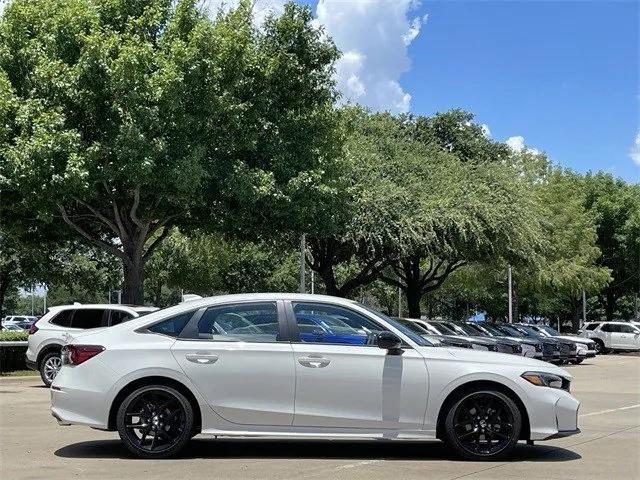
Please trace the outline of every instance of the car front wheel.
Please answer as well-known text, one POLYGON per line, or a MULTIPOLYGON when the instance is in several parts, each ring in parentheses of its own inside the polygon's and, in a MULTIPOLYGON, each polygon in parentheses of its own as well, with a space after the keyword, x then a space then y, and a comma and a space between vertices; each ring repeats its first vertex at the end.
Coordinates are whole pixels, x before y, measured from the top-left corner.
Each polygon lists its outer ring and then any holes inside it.
POLYGON ((492 460, 503 457, 509 454, 518 442, 522 423, 520 411, 512 399, 500 392, 491 390, 483 390, 464 394, 452 405, 445 419, 445 440, 459 455, 466 459, 473 460, 492 460))
POLYGON ((117 428, 121 439, 127 448, 138 457, 147 458, 163 458, 175 455, 181 450, 191 438, 194 421, 193 408, 185 396, 173 388, 162 385, 150 385, 139 388, 127 396, 119 407, 117 415, 117 428))
POLYGON ((61 356, 60 352, 56 352, 47 353, 42 359, 40 363, 40 370, 41 378, 44 384, 48 387, 50 387, 62 365, 61 356))

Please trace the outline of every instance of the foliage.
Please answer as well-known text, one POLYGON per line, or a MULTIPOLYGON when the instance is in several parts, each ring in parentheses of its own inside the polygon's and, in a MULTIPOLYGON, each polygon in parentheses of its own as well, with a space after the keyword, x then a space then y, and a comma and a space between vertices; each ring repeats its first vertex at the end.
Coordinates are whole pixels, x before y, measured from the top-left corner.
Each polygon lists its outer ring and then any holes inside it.
POLYGON ((322 179, 332 171, 333 152, 337 148, 332 67, 338 51, 311 22, 310 9, 289 4, 280 17, 269 18, 261 30, 253 27, 250 1, 242 1, 237 8, 212 20, 191 1, 149 0, 135 2, 79 0, 16 0, 8 6, 0 22, 0 112, 9 119, 0 132, 3 163, 0 180, 10 191, 28 191, 32 209, 44 218, 59 215, 76 234, 122 260, 125 302, 141 303, 144 265, 174 225, 208 224, 214 227, 295 228, 309 224, 314 213, 304 209, 328 194, 322 179))
POLYGON ((0 331, 0 341, 26 341, 28 338, 28 332, 24 331, 0 331))

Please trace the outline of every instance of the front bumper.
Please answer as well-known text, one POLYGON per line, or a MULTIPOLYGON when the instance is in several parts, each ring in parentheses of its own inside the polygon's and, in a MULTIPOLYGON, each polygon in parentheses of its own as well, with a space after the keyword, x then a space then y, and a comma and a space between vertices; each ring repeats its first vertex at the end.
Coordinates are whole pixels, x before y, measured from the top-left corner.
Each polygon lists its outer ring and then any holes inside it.
POLYGON ((567 437, 581 433, 581 431, 578 427, 574 430, 558 431, 557 433, 550 436, 542 440, 548 440, 567 437))
POLYGON ((578 414, 580 402, 567 391, 548 387, 526 386, 527 396, 526 406, 530 424, 530 440, 544 440, 572 435, 580 432, 578 425, 578 414))

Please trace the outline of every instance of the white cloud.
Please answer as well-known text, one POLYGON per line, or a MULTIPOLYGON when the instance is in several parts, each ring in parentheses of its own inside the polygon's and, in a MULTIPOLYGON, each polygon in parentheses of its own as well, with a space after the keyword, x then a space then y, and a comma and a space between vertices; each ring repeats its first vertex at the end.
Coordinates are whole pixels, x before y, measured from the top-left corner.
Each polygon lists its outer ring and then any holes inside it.
POLYGON ((419 35, 422 26, 427 19, 427 15, 410 17, 420 2, 413 0, 319 0, 316 11, 318 25, 324 26, 326 33, 331 36, 343 54, 336 66, 337 87, 341 92, 345 101, 357 102, 377 110, 389 110, 393 112, 406 112, 410 109, 411 95, 403 90, 399 82, 401 75, 410 69, 410 61, 406 47, 419 35))
POLYGON ((483 135, 487 138, 491 138, 491 132, 489 126, 486 124, 481 124, 480 128, 481 128, 483 135))
POLYGON ((538 149, 526 147, 525 140, 523 136, 510 136, 505 142, 514 152, 519 153, 526 150, 526 152, 532 154, 536 155, 542 153, 538 149))
POLYGON ((639 131, 635 138, 634 144, 633 145, 629 151, 629 155, 636 165, 640 166, 640 133, 639 131))

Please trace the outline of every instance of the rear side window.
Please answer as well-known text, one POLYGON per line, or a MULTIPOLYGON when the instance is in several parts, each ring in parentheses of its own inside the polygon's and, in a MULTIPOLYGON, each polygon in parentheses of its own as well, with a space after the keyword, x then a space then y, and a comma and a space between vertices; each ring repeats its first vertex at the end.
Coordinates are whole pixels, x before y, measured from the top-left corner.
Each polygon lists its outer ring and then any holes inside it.
POLYGON ((194 311, 191 311, 160 322, 148 327, 148 330, 152 332, 174 337, 178 337, 181 332, 193 315, 194 311))
POLYGON ((71 322, 71 328, 88 329, 97 328, 102 326, 102 321, 105 310, 103 309, 79 309, 74 312, 71 322))
POLYGON ((595 330, 599 324, 600 323, 591 323, 586 326, 586 330, 595 330))
POLYGON ((275 303, 258 303, 254 304, 245 304, 227 305, 208 308, 198 323, 198 338, 219 341, 240 341, 261 343, 278 341, 279 326, 278 321, 277 307, 275 303))
POLYGON ((73 310, 63 310, 55 315, 49 322, 52 324, 64 327, 70 327, 73 310))

